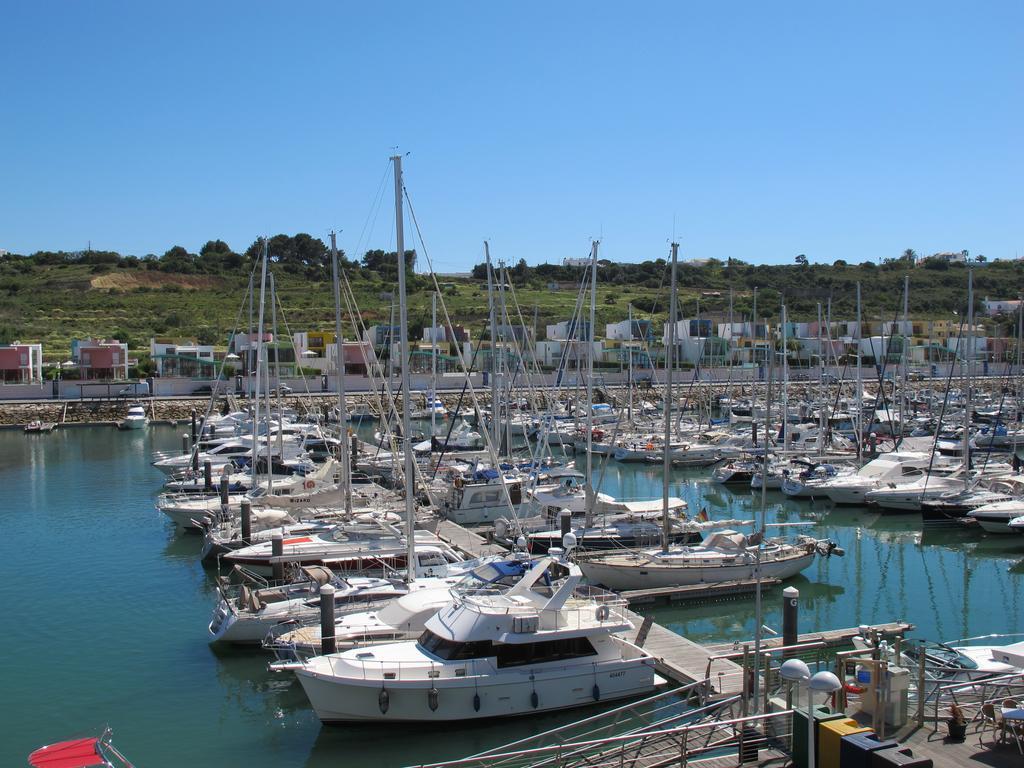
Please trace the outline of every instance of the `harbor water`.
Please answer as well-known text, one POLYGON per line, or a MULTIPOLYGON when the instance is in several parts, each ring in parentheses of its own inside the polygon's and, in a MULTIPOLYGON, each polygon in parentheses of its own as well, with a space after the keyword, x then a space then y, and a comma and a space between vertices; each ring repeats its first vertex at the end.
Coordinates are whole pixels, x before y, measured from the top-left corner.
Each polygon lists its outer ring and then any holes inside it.
MULTIPOLYGON (((578 713, 447 727, 442 737, 436 727, 383 726, 321 727, 296 682, 267 671, 262 652, 210 648, 205 631, 216 599, 212 576, 199 562, 200 537, 180 534, 153 506, 163 475, 149 465, 154 450, 174 451, 180 447, 180 430, 151 425, 148 429, 122 433, 105 427, 63 429, 47 435, 26 436, 19 431, 0 431, 0 485, 5 492, 0 511, 3 576, 0 586, 8 645, 2 664, 5 736, 0 741, 0 765, 17 766, 35 746, 113 727, 117 746, 140 767, 243 765, 252 768, 291 766, 400 766, 465 756, 573 719, 578 713)), ((767 521, 812 524, 787 530, 832 537, 847 555, 818 561, 793 583, 801 592, 801 631, 904 619, 917 625, 916 636, 945 640, 983 634, 1023 632, 1024 537, 994 537, 965 532, 922 533, 919 515, 883 516, 865 509, 792 501, 774 491, 768 494, 767 521)), ((648 608, 660 623, 699 642, 746 640, 754 635, 754 599, 747 598, 706 606, 664 606, 648 608)), ((691 514, 705 508, 712 519, 753 518, 760 507, 760 492, 727 490, 710 482, 709 471, 675 470, 670 491, 689 502, 691 514)), ((661 490, 660 466, 607 464, 600 489, 618 497, 657 497, 661 490)), ((781 593, 779 589, 765 591, 763 624, 781 632, 781 593)))

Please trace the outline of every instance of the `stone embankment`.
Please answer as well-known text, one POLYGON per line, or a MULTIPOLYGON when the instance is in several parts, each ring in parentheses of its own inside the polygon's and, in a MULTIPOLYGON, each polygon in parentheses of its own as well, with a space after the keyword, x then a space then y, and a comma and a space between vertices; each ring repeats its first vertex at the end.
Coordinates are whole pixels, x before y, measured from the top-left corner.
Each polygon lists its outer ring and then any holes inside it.
MULTIPOLYGON (((0 403, 0 426, 15 427, 36 420, 64 425, 115 424, 124 418, 132 401, 125 399, 66 400, 44 400, 32 403, 0 403)), ((764 397, 765 382, 750 383, 694 382, 684 380, 675 384, 675 399, 697 409, 709 407, 720 397, 744 398, 753 396, 764 397)), ((210 405, 209 397, 167 399, 155 398, 141 400, 154 423, 177 423, 189 421, 193 410, 201 417, 210 405)), ((294 394, 281 398, 284 404, 302 414, 309 413, 322 414, 335 407, 337 395, 328 391, 306 394, 294 394)), ((472 413, 473 398, 468 390, 463 393, 448 391, 437 395, 450 412, 472 413)), ((629 397, 626 386, 597 386, 594 400, 624 407, 629 397)), ((554 392, 523 387, 516 390, 516 397, 544 409, 556 401, 554 392)), ((382 399, 379 392, 350 393, 347 399, 350 408, 367 406, 376 417, 380 415, 382 399)), ((790 404, 808 396, 818 397, 817 383, 796 382, 789 385, 790 404)), ((975 381, 974 391, 999 397, 1005 382, 995 377, 975 381)), ((661 398, 661 386, 641 385, 634 397, 635 404, 644 399, 652 402, 661 398)), ((928 389, 939 395, 944 389, 944 382, 929 381, 910 384, 907 388, 913 391, 928 389)), ((215 406, 217 411, 245 404, 245 398, 218 396, 215 406)), ((490 408, 490 388, 477 388, 476 399, 482 408, 490 408)), ((563 388, 557 399, 565 400, 583 396, 583 389, 563 388)), ((413 393, 413 408, 421 408, 425 402, 423 393, 413 393)), ((865 382, 865 391, 872 394, 878 389, 877 382, 865 382)), ((779 398, 779 388, 776 382, 774 398, 779 398)), ((1015 397, 1012 391, 1007 397, 1015 397)))

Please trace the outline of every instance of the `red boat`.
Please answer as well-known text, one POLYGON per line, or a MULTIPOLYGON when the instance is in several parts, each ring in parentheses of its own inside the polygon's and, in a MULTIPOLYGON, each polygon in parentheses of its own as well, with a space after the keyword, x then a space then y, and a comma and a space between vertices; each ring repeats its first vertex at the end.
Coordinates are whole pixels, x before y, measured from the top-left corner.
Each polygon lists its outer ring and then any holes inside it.
POLYGON ((99 737, 83 738, 61 742, 46 746, 32 752, 28 757, 29 765, 35 768, 85 768, 89 766, 99 766, 109 768, 134 768, 133 764, 118 751, 111 743, 111 732, 108 727, 99 737))

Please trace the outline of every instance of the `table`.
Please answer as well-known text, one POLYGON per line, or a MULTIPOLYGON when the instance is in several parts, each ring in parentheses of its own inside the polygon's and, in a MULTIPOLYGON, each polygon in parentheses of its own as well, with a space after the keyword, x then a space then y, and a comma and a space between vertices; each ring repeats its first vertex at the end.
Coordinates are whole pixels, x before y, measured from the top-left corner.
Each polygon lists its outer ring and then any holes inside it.
POLYGON ((1020 729, 1024 729, 1024 708, 1019 707, 1015 708, 1008 708, 1004 707, 1001 709, 1003 737, 1005 740, 1005 736, 1008 720, 1020 753, 1024 754, 1020 736, 1020 729))

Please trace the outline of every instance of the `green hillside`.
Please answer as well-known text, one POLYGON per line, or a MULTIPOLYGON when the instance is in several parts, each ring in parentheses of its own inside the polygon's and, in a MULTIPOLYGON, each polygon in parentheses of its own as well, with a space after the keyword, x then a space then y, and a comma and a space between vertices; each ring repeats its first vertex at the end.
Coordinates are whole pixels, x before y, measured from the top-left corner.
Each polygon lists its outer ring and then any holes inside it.
MULTIPOLYGON (((210 241, 198 255, 174 247, 161 257, 136 258, 107 252, 8 254, 0 258, 0 341, 41 341, 47 359, 56 360, 67 354, 72 337, 106 336, 128 341, 133 352, 145 352, 150 336, 194 337, 206 343, 224 345, 232 329, 248 326, 246 301, 249 270, 260 250, 257 242, 244 254, 235 254, 221 241, 210 241)), ((756 286, 759 317, 778 318, 780 297, 784 295, 791 321, 815 319, 817 303, 832 301, 832 319, 854 318, 856 284, 861 282, 865 320, 894 319, 901 308, 903 277, 910 274, 910 313, 915 319, 949 318, 966 307, 967 265, 932 259, 916 265, 908 258, 895 258, 882 263, 817 265, 800 262, 783 266, 758 266, 735 261, 679 265, 679 299, 682 316, 711 313, 726 313, 732 288, 736 319, 750 315, 756 286)), ((281 309, 278 320, 281 332, 333 328, 333 306, 327 250, 321 241, 306 235, 278 236, 269 241, 281 309)), ((605 323, 624 319, 631 303, 636 317, 664 318, 667 299, 668 265, 660 259, 633 264, 600 263, 597 310, 599 335, 605 323)), ((583 269, 551 265, 529 266, 521 262, 507 271, 524 323, 532 326, 535 312, 540 327, 570 317, 583 269)), ((387 294, 395 289, 394 255, 372 250, 356 262, 345 258, 344 267, 365 324, 388 323, 392 314, 387 294)), ((474 277, 439 277, 445 302, 453 321, 469 326, 475 339, 483 335, 487 314, 486 273, 480 265, 473 270, 474 277)), ((973 263, 976 298, 1014 298, 1024 284, 1024 261, 973 263)), ((414 273, 409 280, 409 320, 414 339, 430 320, 431 277, 414 273)), ((1013 318, 997 317, 993 322, 1012 334, 1013 318)), ((509 292, 506 296, 510 315, 516 311, 509 292)))

